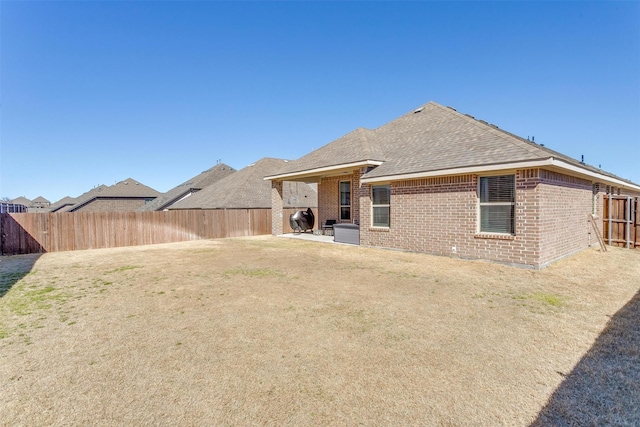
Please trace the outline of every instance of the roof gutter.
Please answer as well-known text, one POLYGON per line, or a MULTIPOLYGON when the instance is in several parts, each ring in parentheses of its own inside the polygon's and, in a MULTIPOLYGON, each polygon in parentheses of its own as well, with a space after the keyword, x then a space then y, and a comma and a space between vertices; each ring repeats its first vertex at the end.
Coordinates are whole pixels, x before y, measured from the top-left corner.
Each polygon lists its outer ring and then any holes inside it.
POLYGON ((263 177, 263 180, 274 180, 276 181, 294 178, 300 178, 316 176, 338 171, 360 167, 371 166, 378 166, 382 164, 382 161, 367 160, 363 161, 337 165, 335 165, 307 170, 263 177))
POLYGON ((546 159, 498 164, 473 166, 422 172, 397 175, 391 175, 367 178, 363 177, 361 183, 372 183, 425 178, 448 175, 475 174, 489 172, 527 168, 546 167, 561 169, 594 179, 600 182, 611 184, 628 189, 640 191, 640 186, 612 177, 585 169, 571 164, 567 162, 550 157, 546 159))

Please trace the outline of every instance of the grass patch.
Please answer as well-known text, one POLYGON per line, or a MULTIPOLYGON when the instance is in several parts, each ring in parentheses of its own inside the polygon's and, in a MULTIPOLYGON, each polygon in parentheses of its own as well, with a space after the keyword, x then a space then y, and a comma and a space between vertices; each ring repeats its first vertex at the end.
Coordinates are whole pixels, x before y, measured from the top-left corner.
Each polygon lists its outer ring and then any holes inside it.
POLYGON ((64 297, 58 293, 55 293, 56 289, 52 286, 47 286, 43 288, 25 291, 20 294, 16 293, 12 299, 8 303, 8 307, 12 313, 20 315, 29 315, 36 311, 50 308, 53 301, 60 301, 64 299, 64 297))
POLYGON ((10 335, 8 330, 6 328, 1 322, 0 324, 0 339, 2 339, 6 338, 10 335))
POLYGON ((564 298, 558 295, 548 294, 539 292, 529 295, 529 298, 540 302, 546 305, 554 307, 561 307, 565 305, 564 298))
POLYGON ((567 306, 567 298, 560 295, 542 292, 534 292, 532 293, 507 291, 509 292, 497 292, 492 292, 479 293, 472 295, 472 298, 485 300, 490 303, 496 303, 500 301, 504 301, 510 299, 518 303, 518 305, 529 308, 531 310, 536 311, 541 308, 559 308, 567 306))
POLYGON ((121 272, 132 270, 136 269, 143 268, 143 266, 137 265, 126 265, 104 272, 107 274, 121 272))
POLYGON ((558 308, 566 305, 565 298, 559 295, 552 294, 541 292, 537 292, 533 293, 518 293, 520 294, 511 293, 511 298, 515 300, 528 301, 535 301, 540 303, 544 306, 558 308))
POLYGON ((392 276, 395 278, 407 278, 409 279, 418 278, 422 277, 420 275, 414 272, 406 271, 400 271, 384 270, 383 274, 392 276))
POLYGON ((25 277, 29 275, 34 273, 33 272, 23 271, 19 271, 17 272, 3 272, 0 276, 0 297, 4 296, 13 286, 25 277))
POLYGON ((241 275, 241 276, 261 278, 268 277, 283 277, 286 275, 278 271, 267 268, 259 268, 239 267, 241 268, 230 269, 223 272, 222 275, 228 278, 228 277, 241 275))

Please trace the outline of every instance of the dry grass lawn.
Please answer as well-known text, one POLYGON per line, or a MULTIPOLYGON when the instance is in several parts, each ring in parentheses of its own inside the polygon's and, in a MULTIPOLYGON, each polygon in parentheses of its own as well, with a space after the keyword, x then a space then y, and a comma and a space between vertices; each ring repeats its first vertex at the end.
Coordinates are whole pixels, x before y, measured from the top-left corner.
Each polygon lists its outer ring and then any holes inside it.
POLYGON ((0 425, 101 425, 105 426, 186 425, 488 425, 640 425, 640 251, 613 249, 606 253, 590 249, 538 272, 484 262, 268 237, 259 237, 0 258, 0 425))

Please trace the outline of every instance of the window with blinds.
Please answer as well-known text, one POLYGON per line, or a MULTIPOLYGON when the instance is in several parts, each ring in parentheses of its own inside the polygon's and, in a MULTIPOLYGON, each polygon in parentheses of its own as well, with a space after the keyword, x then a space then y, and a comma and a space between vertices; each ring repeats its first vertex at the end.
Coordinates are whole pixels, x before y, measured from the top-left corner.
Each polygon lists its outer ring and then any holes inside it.
POLYGON ((503 175, 501 176, 480 177, 479 189, 480 209, 480 232, 515 234, 515 175, 503 175))

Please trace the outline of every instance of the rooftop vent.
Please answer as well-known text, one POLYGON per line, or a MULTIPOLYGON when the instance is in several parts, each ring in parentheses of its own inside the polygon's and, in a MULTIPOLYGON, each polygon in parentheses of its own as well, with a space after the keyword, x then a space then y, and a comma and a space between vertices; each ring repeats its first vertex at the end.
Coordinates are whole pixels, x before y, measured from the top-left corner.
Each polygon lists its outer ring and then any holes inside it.
POLYGON ((418 113, 424 110, 424 107, 420 107, 419 109, 418 107, 415 111, 414 109, 414 113, 418 113))

